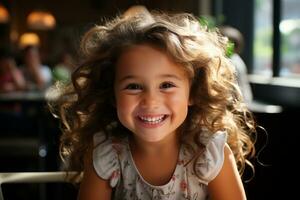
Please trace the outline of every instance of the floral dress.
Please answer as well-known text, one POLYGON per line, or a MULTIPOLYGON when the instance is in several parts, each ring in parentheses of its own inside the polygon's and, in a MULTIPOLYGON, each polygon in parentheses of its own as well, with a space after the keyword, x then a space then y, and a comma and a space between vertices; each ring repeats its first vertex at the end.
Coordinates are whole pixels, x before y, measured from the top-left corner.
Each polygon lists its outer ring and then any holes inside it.
POLYGON ((227 136, 225 132, 217 132, 213 134, 206 133, 202 135, 201 142, 207 147, 196 164, 196 169, 201 178, 200 180, 194 173, 193 168, 193 162, 188 162, 192 157, 183 145, 180 150, 177 165, 172 177, 167 184, 159 186, 152 185, 143 179, 135 164, 130 151, 128 140, 115 140, 111 138, 102 143, 104 136, 100 133, 96 133, 94 137, 94 143, 97 145, 93 153, 93 164, 96 172, 102 179, 109 180, 111 188, 114 188, 113 199, 144 200, 156 199, 161 200, 201 200, 208 199, 207 184, 218 175, 222 167, 224 159, 224 144, 225 146, 227 136))

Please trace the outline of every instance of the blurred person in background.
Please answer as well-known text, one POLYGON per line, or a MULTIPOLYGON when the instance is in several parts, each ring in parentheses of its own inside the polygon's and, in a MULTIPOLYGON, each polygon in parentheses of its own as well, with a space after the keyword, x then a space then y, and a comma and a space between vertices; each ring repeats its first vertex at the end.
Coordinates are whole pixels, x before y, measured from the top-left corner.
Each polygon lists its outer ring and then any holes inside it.
POLYGON ((25 80, 21 71, 17 68, 14 56, 12 52, 10 52, 10 50, 6 48, 1 48, 0 51, 0 92, 9 92, 26 89, 25 88, 25 80))
POLYGON ((70 53, 66 51, 62 52, 60 56, 59 61, 52 71, 53 79, 54 82, 59 81, 63 83, 67 83, 69 82, 71 78, 71 74, 73 70, 74 62, 71 53, 70 53))
MULTIPOLYGON (((1 47, 0 50, 0 95, 4 95, 18 91, 24 90, 26 86, 26 83, 22 73, 17 66, 15 59, 14 53, 10 49, 5 47, 1 47)), ((22 116, 22 105, 18 102, 10 101, 6 101, 0 104, 0 118, 1 124, 0 129, 1 137, 9 133, 20 131, 26 127, 26 123, 22 123, 24 118, 22 116), (18 126, 14 125, 18 124, 18 126)))
POLYGON ((26 85, 27 89, 32 90, 36 89, 41 90, 43 90, 50 86, 52 82, 52 74, 50 69, 49 66, 41 64, 41 60, 39 50, 37 46, 33 46, 29 45, 31 46, 26 46, 22 51, 23 61, 23 65, 20 67, 22 71, 26 81, 26 85))
POLYGON ((237 77, 237 81, 240 88, 245 101, 245 102, 250 103, 253 101, 253 96, 250 84, 247 75, 248 74, 246 65, 242 58, 240 56, 243 50, 244 44, 244 40, 243 36, 240 31, 233 27, 229 26, 221 26, 219 29, 221 34, 225 36, 229 39, 229 41, 233 43, 234 47, 232 54, 230 57, 231 61, 234 65, 236 67, 237 77))

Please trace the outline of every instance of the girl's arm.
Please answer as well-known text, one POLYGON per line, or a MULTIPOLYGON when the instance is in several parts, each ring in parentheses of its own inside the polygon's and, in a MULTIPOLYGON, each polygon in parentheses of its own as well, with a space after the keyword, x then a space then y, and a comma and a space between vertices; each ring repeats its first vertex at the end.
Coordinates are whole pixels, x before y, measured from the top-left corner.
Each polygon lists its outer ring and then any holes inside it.
POLYGON ((210 199, 215 200, 245 200, 246 196, 244 188, 237 168, 234 156, 229 146, 226 144, 224 148, 224 162, 221 170, 214 180, 213 180, 208 184, 208 188, 210 197, 210 199))
POLYGON ((85 159, 84 172, 83 180, 82 181, 80 185, 78 200, 110 200, 111 198, 112 189, 109 184, 109 181, 101 178, 97 175, 94 169, 92 159, 92 153, 89 153, 89 155, 87 159, 85 159))

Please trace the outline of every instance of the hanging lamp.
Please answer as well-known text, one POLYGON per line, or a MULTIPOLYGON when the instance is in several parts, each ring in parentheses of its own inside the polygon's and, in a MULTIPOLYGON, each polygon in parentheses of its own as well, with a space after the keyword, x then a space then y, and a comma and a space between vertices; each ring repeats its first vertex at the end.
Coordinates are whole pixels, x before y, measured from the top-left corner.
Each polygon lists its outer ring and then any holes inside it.
POLYGON ((29 32, 22 34, 19 41, 19 46, 21 49, 25 47, 30 45, 35 46, 39 46, 40 44, 40 40, 39 36, 35 33, 29 32))
POLYGON ((27 17, 27 24, 30 29, 35 30, 48 30, 53 29, 56 25, 56 21, 54 16, 49 12, 47 11, 38 10, 31 12, 27 17))
POLYGON ((8 10, 1 4, 0 5, 0 23, 6 23, 8 22, 10 18, 8 10))

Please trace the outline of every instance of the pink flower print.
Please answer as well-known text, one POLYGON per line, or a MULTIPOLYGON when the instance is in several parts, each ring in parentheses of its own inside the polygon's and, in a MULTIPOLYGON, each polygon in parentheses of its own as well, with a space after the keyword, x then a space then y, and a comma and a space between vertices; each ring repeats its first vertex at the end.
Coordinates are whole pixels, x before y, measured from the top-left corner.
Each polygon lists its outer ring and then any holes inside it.
POLYGON ((116 170, 112 172, 110 179, 111 180, 116 178, 119 177, 120 173, 120 171, 118 170, 116 170))
POLYGON ((178 160, 177 163, 179 165, 183 165, 184 164, 184 160, 182 159, 180 160, 178 160))
POLYGON ((183 190, 183 192, 187 190, 187 184, 185 180, 182 180, 180 183, 180 188, 182 192, 183 190))
POLYGON ((116 144, 120 143, 120 139, 118 138, 113 137, 111 140, 112 142, 112 144, 116 144))
POLYGON ((120 155, 122 153, 122 149, 120 145, 116 144, 112 144, 113 149, 116 151, 117 155, 120 155))
POLYGON ((176 176, 174 174, 171 179, 173 181, 177 180, 176 179, 176 176))

